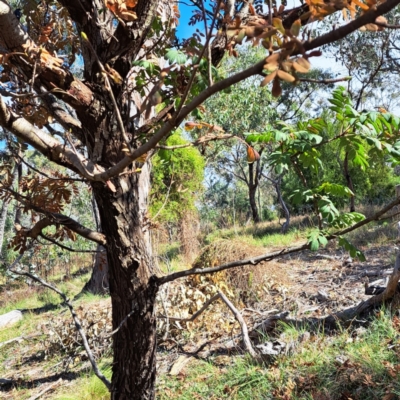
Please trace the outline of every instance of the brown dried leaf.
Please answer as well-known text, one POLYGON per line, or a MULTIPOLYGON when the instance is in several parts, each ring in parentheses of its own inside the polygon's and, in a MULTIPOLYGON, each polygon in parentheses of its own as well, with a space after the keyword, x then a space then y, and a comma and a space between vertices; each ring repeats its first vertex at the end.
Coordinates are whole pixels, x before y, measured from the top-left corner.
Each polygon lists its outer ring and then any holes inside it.
POLYGON ((282 93, 282 89, 281 87, 279 78, 276 77, 274 81, 273 82, 272 90, 271 92, 274 97, 279 97, 282 93))
POLYGON ((267 85, 269 83, 276 77, 277 71, 273 71, 273 72, 266 76, 263 81, 262 81, 260 86, 263 87, 267 85))
POLYGON ((283 80, 289 83, 291 83, 295 81, 295 77, 292 75, 282 70, 278 70, 277 73, 278 77, 283 80))

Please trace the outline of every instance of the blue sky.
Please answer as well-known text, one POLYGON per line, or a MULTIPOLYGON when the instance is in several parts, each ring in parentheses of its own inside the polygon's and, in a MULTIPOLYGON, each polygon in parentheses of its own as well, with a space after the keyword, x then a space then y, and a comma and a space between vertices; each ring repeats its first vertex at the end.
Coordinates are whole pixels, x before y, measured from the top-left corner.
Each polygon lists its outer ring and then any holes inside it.
POLYGON ((190 37, 197 27, 200 31, 204 31, 204 21, 194 26, 189 26, 189 21, 193 10, 198 10, 198 8, 190 5, 190 1, 182 3, 181 1, 179 4, 179 8, 181 16, 179 20, 179 24, 177 28, 177 36, 181 39, 190 37))

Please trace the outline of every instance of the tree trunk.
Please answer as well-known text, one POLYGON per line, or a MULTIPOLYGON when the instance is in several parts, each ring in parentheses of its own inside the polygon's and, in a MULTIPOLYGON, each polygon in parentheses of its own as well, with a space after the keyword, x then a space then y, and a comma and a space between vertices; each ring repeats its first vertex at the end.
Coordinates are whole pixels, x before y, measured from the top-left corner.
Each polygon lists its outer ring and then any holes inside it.
POLYGON ((260 221, 259 212, 258 214, 258 209, 256 201, 256 188, 252 186, 253 187, 249 187, 249 195, 250 205, 252 213, 252 218, 254 223, 259 223, 260 221))
POLYGON ((109 288, 108 265, 107 256, 105 247, 98 245, 97 248, 97 252, 95 255, 94 263, 91 276, 88 282, 86 283, 81 292, 78 296, 84 293, 89 293, 103 295, 109 293, 109 288))
MULTIPOLYGON (((17 204, 17 207, 15 217, 15 224, 21 224, 22 222, 22 206, 21 206, 17 204)), ((22 163, 19 163, 16 168, 17 170, 17 172, 18 192, 19 190, 20 183, 23 175, 23 170, 22 163)))
POLYGON ((249 182, 248 186, 249 192, 249 198, 250 206, 252 214, 252 218, 254 223, 259 223, 260 221, 257 204, 256 197, 256 193, 258 185, 255 181, 254 176, 254 164, 250 162, 249 167, 249 182))
POLYGON ((344 174, 348 188, 353 192, 353 194, 350 198, 350 212, 355 212, 355 204, 354 187, 353 185, 351 176, 349 172, 348 159, 348 154, 346 151, 344 162, 343 164, 344 174))
POLYGON ((11 198, 8 198, 3 201, 2 207, 0 213, 0 260, 2 256, 2 252, 4 237, 5 225, 7 217, 9 204, 10 204, 11 198))
MULTIPOLYGON (((8 209, 11 201, 11 197, 7 197, 3 202, 2 207, 0 213, 0 260, 2 257, 2 251, 4 238, 6 219, 7 221, 8 209)), ((10 186, 12 189, 14 185, 17 178, 18 170, 18 166, 16 166, 14 170, 12 180, 10 186)))
MULTIPOLYGON (((94 294, 101 294, 99 295, 107 294, 109 290, 108 266, 106 250, 104 246, 98 245, 97 248, 97 253, 95 254, 93 267, 91 276, 89 280, 85 285, 82 290, 77 297, 86 292, 94 294)), ((94 197, 92 199, 92 206, 94 219, 96 223, 96 230, 100 232, 101 228, 100 217, 98 207, 94 197)))
POLYGON ((282 208, 285 217, 285 221, 283 225, 282 226, 282 233, 287 233, 290 223, 290 213, 284 200, 282 196, 281 189, 280 190, 281 181, 281 177, 274 182, 274 186, 277 194, 278 200, 282 208))
POLYGON ((141 173, 126 174, 112 180, 117 192, 106 190, 103 184, 93 184, 93 189, 96 200, 99 207, 102 229, 107 238, 107 256, 109 268, 109 279, 112 310, 113 329, 119 329, 113 338, 113 367, 111 400, 145 400, 154 399, 156 368, 155 360, 156 352, 156 331, 155 300, 157 292, 157 286, 152 278, 154 271, 148 228, 146 226, 146 207, 149 188, 149 164, 144 164, 141 168, 141 173), (126 321, 120 326, 121 322, 129 315, 126 321))

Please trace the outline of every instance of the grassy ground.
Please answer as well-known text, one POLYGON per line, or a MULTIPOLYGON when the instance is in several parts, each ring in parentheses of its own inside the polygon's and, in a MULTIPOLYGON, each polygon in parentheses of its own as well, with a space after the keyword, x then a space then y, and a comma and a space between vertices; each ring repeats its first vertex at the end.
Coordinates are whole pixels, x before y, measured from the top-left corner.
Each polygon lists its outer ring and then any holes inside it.
MULTIPOLYGON (((354 326, 328 335, 324 331, 311 332, 308 340, 301 340, 308 328, 297 329, 282 324, 274 338, 265 337, 266 341, 282 337, 297 344, 289 352, 265 360, 264 364, 256 364, 245 356, 213 354, 204 359, 193 358, 185 369, 174 377, 162 372, 157 379, 157 397, 162 400, 173 399, 241 399, 252 400, 265 399, 306 400, 377 399, 392 400, 400 397, 400 320, 393 310, 388 309, 376 314, 366 329, 354 326)), ((40 378, 52 377, 58 379, 57 374, 65 371, 62 357, 56 356, 46 359, 35 342, 29 340, 19 343, 15 342, 0 349, 0 379, 10 373, 10 360, 15 360, 18 368, 12 371, 15 378, 21 372, 19 377, 21 384, 10 391, 0 391, 0 399, 28 399, 40 391, 34 370, 39 368, 40 378)), ((53 293, 38 287, 23 284, 8 287, 1 292, 0 305, 0 315, 17 308, 24 311, 24 319, 11 329, 0 329, 0 343, 19 336, 32 334, 37 331, 37 325, 44 320, 53 318, 66 310, 60 304, 60 299, 53 293)), ((306 217, 293 218, 292 228, 287 235, 281 235, 279 223, 263 223, 256 227, 234 228, 218 232, 207 237, 205 241, 209 243, 218 238, 232 238, 239 237, 252 245, 260 246, 260 254, 269 249, 291 245, 305 240, 311 224, 306 217)), ((90 371, 85 362, 78 362, 69 367, 69 375, 65 375, 63 381, 41 398, 48 399, 69 400, 76 399, 92 400, 109 398, 105 387, 90 371)), ((391 221, 384 221, 379 224, 363 228, 349 236, 349 240, 365 249, 376 247, 379 258, 379 245, 393 243, 397 237, 397 226, 391 221)), ((161 254, 161 263, 164 270, 176 270, 186 267, 179 252, 179 244, 164 245, 161 254)), ((88 273, 63 281, 59 273, 50 278, 71 297, 78 293, 89 277, 88 273)), ((103 373, 110 378, 111 373, 109 353, 100 362, 103 373)), ((96 304, 100 299, 95 296, 83 296, 76 304, 96 304)))
MULTIPOLYGON (((399 332, 400 320, 397 316, 392 320, 390 312, 381 312, 372 322, 368 329, 346 329, 334 335, 327 335, 320 331, 312 335, 308 341, 300 344, 292 353, 271 358, 262 365, 254 363, 246 357, 234 357, 231 364, 222 366, 218 364, 218 357, 200 361, 194 359, 188 367, 177 377, 163 376, 159 378, 158 389, 158 398, 163 400, 172 399, 190 400, 195 399, 241 399, 245 400, 288 399, 298 400, 319 399, 333 400, 348 399, 394 399, 400 396, 399 332)), ((301 332, 289 326, 281 326, 282 335, 297 340, 301 332)))

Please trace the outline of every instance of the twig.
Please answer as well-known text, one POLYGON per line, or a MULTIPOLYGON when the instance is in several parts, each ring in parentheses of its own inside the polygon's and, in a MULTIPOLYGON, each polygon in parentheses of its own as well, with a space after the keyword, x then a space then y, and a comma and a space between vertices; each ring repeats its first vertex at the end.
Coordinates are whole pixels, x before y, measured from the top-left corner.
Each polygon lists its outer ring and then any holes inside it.
POLYGON ((132 310, 120 323, 118 327, 110 333, 101 337, 105 338, 109 338, 116 334, 126 322, 131 315, 136 311, 134 310, 132 310))
POLYGON ((74 249, 70 247, 66 246, 47 236, 42 233, 40 233, 39 236, 48 241, 56 245, 65 250, 73 252, 84 253, 100 253, 103 251, 93 250, 88 250, 74 249))
POLYGON ((30 397, 28 400, 36 400, 40 398, 43 395, 54 388, 54 387, 63 382, 63 380, 61 377, 60 379, 53 383, 48 386, 36 395, 30 397))
POLYGON ((170 185, 169 186, 163 203, 160 208, 157 212, 152 219, 154 222, 159 215, 166 205, 169 198, 170 193, 172 186, 173 182, 174 184, 173 178, 174 174, 172 173, 170 185))
POLYGON ((242 139, 232 134, 222 134, 220 135, 206 135, 199 138, 192 142, 184 144, 178 145, 169 146, 163 145, 157 145, 156 147, 161 149, 168 150, 172 150, 196 146, 212 141, 221 140, 227 140, 232 138, 236 138, 240 140, 242 140, 242 139))
POLYGON ((105 385, 110 391, 111 387, 111 382, 105 377, 99 369, 95 360, 92 352, 89 346, 86 335, 83 329, 80 321, 68 297, 60 290, 56 287, 45 281, 39 277, 28 272, 21 272, 13 270, 9 267, 9 271, 18 275, 22 276, 26 276, 55 292, 60 296, 68 307, 70 311, 75 324, 75 326, 82 339, 83 344, 95 374, 105 385))
POLYGON ((373 24, 378 26, 381 27, 391 29, 400 29, 400 25, 391 24, 383 23, 375 21, 374 23, 373 21, 373 24))
POLYGON ((200 64, 201 60, 204 55, 209 43, 211 38, 211 34, 214 28, 215 21, 219 11, 221 2, 216 6, 210 29, 210 33, 207 38, 203 48, 198 58, 198 63, 195 65, 193 65, 193 71, 179 105, 177 110, 172 118, 173 120, 177 119, 179 120, 182 109, 187 98, 196 75, 197 70, 200 64))
POLYGON ((90 49, 96 60, 104 77, 105 81, 105 86, 110 95, 113 105, 117 120, 124 141, 131 154, 132 150, 125 129, 119 109, 117 104, 115 98, 108 76, 108 71, 104 67, 97 55, 97 54, 89 40, 85 39, 85 41, 90 49))
POLYGON ((218 291, 219 296, 228 307, 234 315, 236 319, 239 323, 241 327, 243 339, 243 342, 247 351, 253 358, 257 358, 257 354, 254 350, 248 335, 248 331, 247 326, 243 318, 239 312, 230 301, 224 294, 222 291, 218 291))
POLYGON ((204 303, 204 305, 194 314, 191 317, 187 318, 171 317, 160 315, 162 316, 158 316, 158 318, 168 319, 171 321, 186 322, 190 322, 194 321, 197 317, 207 309, 209 305, 219 298, 221 296, 218 294, 216 294, 204 303))
POLYGON ((329 84, 344 81, 348 81, 352 79, 352 77, 351 76, 347 76, 345 77, 330 79, 321 79, 303 78, 299 78, 299 81, 304 82, 316 83, 321 84, 329 84))
MULTIPOLYGON (((211 43, 208 39, 207 44, 207 56, 208 70, 208 74, 209 85, 210 87, 213 83, 212 74, 211 64, 212 66, 211 53, 211 43)), ((204 0, 201 0, 201 8, 203 15, 205 30, 206 38, 210 37, 209 36, 208 28, 207 23, 207 17, 204 4, 204 0)))

